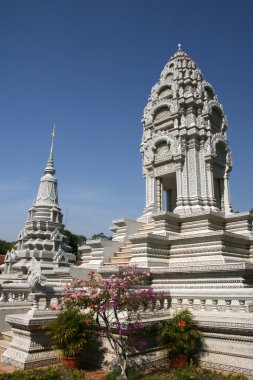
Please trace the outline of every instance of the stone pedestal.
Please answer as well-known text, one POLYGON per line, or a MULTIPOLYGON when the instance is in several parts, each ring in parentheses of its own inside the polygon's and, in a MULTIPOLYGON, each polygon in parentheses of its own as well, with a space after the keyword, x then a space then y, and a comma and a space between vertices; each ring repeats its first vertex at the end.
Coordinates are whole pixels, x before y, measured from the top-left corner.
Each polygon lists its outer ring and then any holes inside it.
POLYGON ((9 346, 2 356, 1 362, 10 364, 15 367, 22 369, 26 369, 55 364, 58 362, 58 353, 55 351, 51 351, 49 345, 49 339, 43 330, 42 326, 49 324, 56 318, 57 314, 55 311, 32 311, 32 310, 26 314, 17 314, 14 316, 10 315, 6 317, 6 321, 12 326, 13 338, 9 346))

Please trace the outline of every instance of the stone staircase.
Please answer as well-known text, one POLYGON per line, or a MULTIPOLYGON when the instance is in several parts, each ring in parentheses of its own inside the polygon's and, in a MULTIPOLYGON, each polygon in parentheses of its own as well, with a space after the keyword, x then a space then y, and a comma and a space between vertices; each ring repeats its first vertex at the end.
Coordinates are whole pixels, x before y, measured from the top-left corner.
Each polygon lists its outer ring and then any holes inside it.
POLYGON ((2 356, 3 352, 7 349, 12 339, 12 331, 10 330, 8 331, 2 331, 0 334, 0 356, 2 356))
MULTIPOLYGON (((119 248, 119 250, 111 257, 110 257, 109 261, 104 264, 106 266, 113 266, 111 265, 123 266, 128 265, 132 257, 132 245, 131 241, 128 240, 123 247, 119 248)), ((136 235, 140 235, 154 232, 155 225, 155 221, 151 218, 147 223, 140 228, 138 229, 137 233, 134 234, 136 235)))

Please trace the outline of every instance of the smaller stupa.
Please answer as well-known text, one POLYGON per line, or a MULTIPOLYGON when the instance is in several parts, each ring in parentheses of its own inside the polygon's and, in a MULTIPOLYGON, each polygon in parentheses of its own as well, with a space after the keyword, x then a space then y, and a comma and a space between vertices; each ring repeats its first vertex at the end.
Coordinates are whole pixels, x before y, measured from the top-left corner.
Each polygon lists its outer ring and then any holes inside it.
POLYGON ((13 250, 6 253, 5 263, 1 266, 2 274, 2 279, 21 279, 27 276, 31 263, 32 258, 36 259, 40 266, 42 274, 45 278, 64 277, 69 276, 69 267, 76 262, 76 257, 70 251, 70 247, 66 244, 66 240, 64 236, 64 226, 61 221, 63 217, 58 202, 57 180, 55 176, 54 160, 54 156, 53 152, 54 148, 55 126, 52 132, 52 140, 49 158, 44 171, 45 174, 41 178, 38 192, 36 200, 32 207, 28 211, 28 219, 23 230, 19 233, 17 243, 13 250))

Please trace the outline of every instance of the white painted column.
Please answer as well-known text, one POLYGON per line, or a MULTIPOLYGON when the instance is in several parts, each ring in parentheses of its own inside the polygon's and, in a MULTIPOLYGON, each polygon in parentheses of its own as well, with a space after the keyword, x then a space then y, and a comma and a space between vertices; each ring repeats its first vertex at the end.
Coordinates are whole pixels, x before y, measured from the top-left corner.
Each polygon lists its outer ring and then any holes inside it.
POLYGON ((156 207, 157 211, 162 211, 162 187, 161 178, 156 178, 156 207))
POLYGON ((146 176, 145 180, 146 178, 146 208, 148 208, 150 204, 149 193, 150 195, 150 189, 149 191, 150 183, 150 177, 148 176, 146 176))
POLYGON ((177 189, 176 202, 176 206, 181 206, 182 204, 182 167, 183 167, 182 163, 177 163, 176 166, 176 175, 177 189))
POLYGON ((155 197, 154 186, 154 182, 155 180, 153 176, 150 176, 149 172, 146 176, 146 205, 145 209, 148 211, 153 211, 154 209, 155 197))
POLYGON ((213 173, 213 168, 211 163, 209 161, 207 164, 206 162, 207 181, 208 195, 210 204, 208 205, 210 206, 214 206, 215 204, 214 184, 213 173))
POLYGON ((225 172, 224 181, 224 202, 225 214, 228 214, 233 212, 230 199, 229 182, 229 173, 227 172, 225 172))
POLYGON ((218 183, 220 196, 220 207, 223 212, 225 210, 224 203, 224 179, 220 178, 218 183))

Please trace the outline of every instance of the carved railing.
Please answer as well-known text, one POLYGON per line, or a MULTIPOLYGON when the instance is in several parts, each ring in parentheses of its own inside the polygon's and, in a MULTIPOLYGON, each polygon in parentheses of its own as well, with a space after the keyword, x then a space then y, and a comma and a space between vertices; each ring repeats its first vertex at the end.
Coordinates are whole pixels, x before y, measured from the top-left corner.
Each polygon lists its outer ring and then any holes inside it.
POLYGON ((3 307, 3 304, 7 304, 9 305, 15 303, 20 304, 24 304, 31 303, 32 300, 30 294, 31 296, 31 291, 30 287, 25 284, 3 284, 0 288, 0 303, 3 307))
POLYGON ((240 312, 253 313, 253 300, 246 297, 242 297, 235 299, 232 297, 211 297, 213 298, 208 297, 189 297, 185 298, 181 297, 172 297, 171 304, 171 309, 176 311, 177 310, 179 311, 183 309, 187 309, 193 313, 204 312, 236 312, 240 312))
POLYGON ((33 313, 48 310, 53 310, 53 307, 58 305, 60 297, 61 297, 63 288, 59 287, 49 287, 49 286, 44 289, 42 287, 41 291, 32 293, 31 296, 32 302, 32 306, 31 310, 33 313))
MULTIPOLYGON (((146 318, 157 315, 169 314, 169 310, 174 311, 185 309, 187 309, 195 313, 202 312, 240 312, 253 313, 253 299, 247 295, 243 297, 242 294, 229 297, 219 295, 211 297, 208 295, 194 295, 181 296, 179 295, 165 295, 154 303, 150 302, 148 307, 140 311, 144 318, 146 318)), ((5 306, 30 304, 34 310, 47 310, 51 309, 51 306, 57 306, 63 289, 62 287, 46 286, 40 286, 39 288, 32 291, 30 286, 27 284, 18 283, 20 284, 3 284, 0 288, 0 305, 5 306)))
POLYGON ((6 306, 10 307, 15 306, 30 305, 34 308, 38 310, 49 310, 54 305, 58 305, 58 301, 61 295, 63 289, 62 287, 44 286, 40 286, 39 289, 33 289, 27 284, 18 283, 20 284, 3 284, 0 288, 0 303, 1 307, 6 306))

